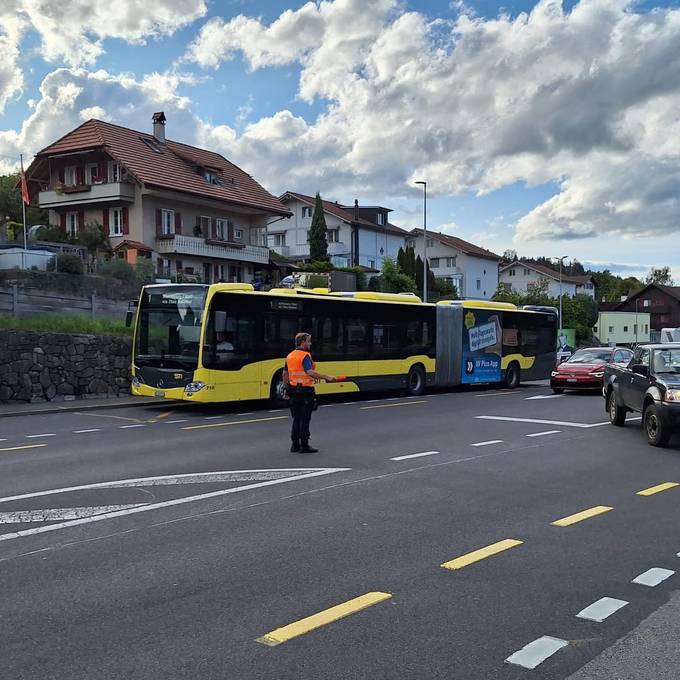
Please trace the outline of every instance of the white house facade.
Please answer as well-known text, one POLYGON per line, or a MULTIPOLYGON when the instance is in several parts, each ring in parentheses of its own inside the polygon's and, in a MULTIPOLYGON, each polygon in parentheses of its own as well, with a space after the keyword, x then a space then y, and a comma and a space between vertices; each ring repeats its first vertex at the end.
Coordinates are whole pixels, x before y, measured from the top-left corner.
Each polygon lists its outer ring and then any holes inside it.
MULTIPOLYGON (((491 299, 498 287, 498 264, 501 258, 490 251, 458 238, 427 230, 427 256, 430 268, 436 278, 447 280, 454 285, 460 297, 467 299, 491 299)), ((422 257, 424 252, 423 230, 414 228, 407 236, 407 245, 414 248, 416 253, 422 257)))
POLYGON ((556 298, 560 296, 560 292, 571 297, 581 293, 595 299, 595 285, 593 279, 588 276, 570 276, 563 274, 560 281, 560 273, 541 265, 519 261, 501 267, 498 278, 507 291, 525 294, 532 289, 547 284, 547 295, 556 298))
MULTIPOLYGON (((389 209, 377 206, 345 206, 329 201, 322 201, 327 229, 328 253, 331 262, 337 266, 359 266, 380 271, 384 257, 396 258, 400 247, 404 246, 407 232, 387 221, 389 209)), ((286 192, 279 198, 292 214, 291 218, 271 220, 267 230, 269 248, 284 256, 300 261, 309 260, 309 235, 316 198, 294 192, 286 192)))

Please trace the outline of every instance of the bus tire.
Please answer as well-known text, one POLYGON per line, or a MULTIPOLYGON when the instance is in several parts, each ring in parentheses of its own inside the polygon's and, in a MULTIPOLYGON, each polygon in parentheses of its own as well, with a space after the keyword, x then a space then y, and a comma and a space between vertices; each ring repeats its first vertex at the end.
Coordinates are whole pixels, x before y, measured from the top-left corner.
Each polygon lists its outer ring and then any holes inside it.
POLYGON ((419 396, 424 394, 426 385, 425 378, 425 373, 423 367, 419 364, 411 367, 408 374, 407 379, 406 391, 409 396, 419 396))
POLYGON ((283 397, 284 394, 283 371, 278 371, 274 376, 271 383, 270 394, 270 401, 273 406, 277 408, 289 407, 289 401, 283 397))
POLYGON ((511 362, 507 368, 505 374, 505 386, 510 389, 514 389, 518 387, 520 383, 520 370, 518 362, 511 362))

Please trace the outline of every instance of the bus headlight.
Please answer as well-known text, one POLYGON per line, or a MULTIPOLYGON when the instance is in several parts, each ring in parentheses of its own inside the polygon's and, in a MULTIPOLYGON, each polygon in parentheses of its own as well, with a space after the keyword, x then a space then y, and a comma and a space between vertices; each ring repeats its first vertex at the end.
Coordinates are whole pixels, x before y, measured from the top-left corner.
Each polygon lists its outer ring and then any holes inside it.
POLYGON ((680 389, 667 389, 664 395, 664 401, 671 402, 680 402, 680 389))
POLYGON ((135 376, 133 376, 131 380, 131 384, 133 388, 139 388, 141 384, 141 383, 137 377, 135 376))
POLYGON ((184 389, 185 393, 190 395, 198 392, 205 387, 205 383, 199 381, 197 382, 192 382, 186 385, 184 389))

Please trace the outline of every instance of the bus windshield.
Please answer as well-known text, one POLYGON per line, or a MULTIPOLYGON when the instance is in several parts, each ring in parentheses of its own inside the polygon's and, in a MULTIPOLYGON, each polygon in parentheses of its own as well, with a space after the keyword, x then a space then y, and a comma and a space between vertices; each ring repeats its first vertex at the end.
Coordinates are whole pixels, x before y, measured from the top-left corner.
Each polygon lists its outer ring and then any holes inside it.
POLYGON ((198 364, 198 359, 203 308, 207 288, 200 286, 155 286, 144 289, 141 297, 135 344, 135 364, 140 367, 145 366, 161 368, 176 368, 184 370, 194 370, 198 364))

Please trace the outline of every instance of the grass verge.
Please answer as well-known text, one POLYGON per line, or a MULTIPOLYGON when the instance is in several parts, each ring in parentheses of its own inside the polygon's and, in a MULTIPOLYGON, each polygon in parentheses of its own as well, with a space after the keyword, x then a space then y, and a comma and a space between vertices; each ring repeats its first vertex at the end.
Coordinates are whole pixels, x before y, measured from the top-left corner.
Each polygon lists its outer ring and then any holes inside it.
POLYGON ((9 315, 0 315, 0 330, 12 330, 39 331, 61 333, 76 333, 102 335, 131 335, 132 329, 126 327, 123 321, 104 319, 92 319, 85 316, 45 314, 17 317, 9 315))

